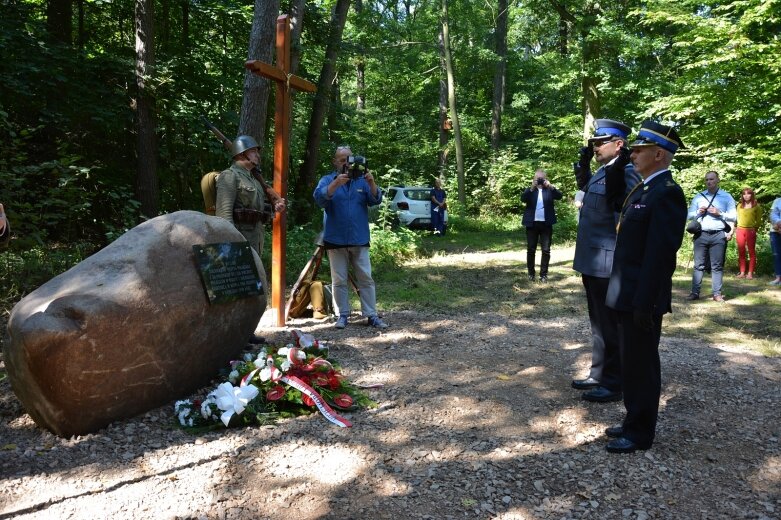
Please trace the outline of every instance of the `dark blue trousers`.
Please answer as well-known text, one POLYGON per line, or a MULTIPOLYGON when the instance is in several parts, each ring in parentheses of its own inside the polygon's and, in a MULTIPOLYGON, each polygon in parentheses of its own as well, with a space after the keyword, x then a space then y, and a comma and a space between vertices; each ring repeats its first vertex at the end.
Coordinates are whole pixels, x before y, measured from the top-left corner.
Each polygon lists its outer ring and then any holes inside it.
POLYGON ((618 330, 618 318, 615 311, 607 307, 605 303, 609 279, 582 275, 582 280, 586 293, 592 336, 592 359, 589 377, 599 381, 602 386, 612 391, 621 391, 621 381, 620 344, 618 330))

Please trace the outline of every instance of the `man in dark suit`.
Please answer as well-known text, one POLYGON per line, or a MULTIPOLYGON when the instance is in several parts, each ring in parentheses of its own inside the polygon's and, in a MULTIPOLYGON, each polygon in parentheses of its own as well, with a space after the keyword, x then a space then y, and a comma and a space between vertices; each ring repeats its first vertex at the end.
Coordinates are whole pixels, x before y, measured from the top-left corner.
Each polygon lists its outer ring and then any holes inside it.
POLYGON ((524 191, 521 200, 526 204, 522 221, 522 225, 526 227, 527 241, 527 267, 529 280, 533 281, 535 277, 535 259, 537 246, 539 242, 542 251, 540 269, 540 282, 547 282, 553 226, 556 222, 556 215, 553 201, 562 199, 562 193, 550 183, 544 170, 538 169, 535 173, 531 186, 524 191))
POLYGON ((619 193, 619 200, 608 200, 606 188, 606 169, 618 159, 619 152, 626 144, 631 129, 623 123, 607 119, 597 119, 594 134, 589 140, 589 144, 581 149, 579 162, 573 165, 579 190, 585 192, 579 220, 573 268, 581 274, 586 294, 592 335, 592 359, 590 373, 586 379, 572 380, 573 389, 589 390, 581 395, 584 400, 595 402, 619 401, 622 397, 618 329, 614 311, 606 306, 605 301, 612 266, 616 235, 617 210, 626 195, 640 180, 631 164, 625 165, 624 174, 627 193, 619 193), (590 171, 590 156, 595 157, 600 166, 593 176, 590 171))
POLYGON ((682 242, 687 212, 685 196, 669 170, 674 154, 683 144, 673 128, 646 120, 642 125, 629 157, 625 148, 615 163, 607 169, 607 189, 610 196, 619 196, 626 190, 623 165, 630 159, 643 180, 628 195, 621 207, 613 265, 606 300, 608 306, 617 312, 624 402, 627 413, 622 425, 609 428, 605 432, 611 439, 605 448, 611 453, 629 453, 650 448, 654 439, 661 388, 661 373, 658 349, 663 315, 671 310, 672 276, 676 267, 676 256, 682 242))

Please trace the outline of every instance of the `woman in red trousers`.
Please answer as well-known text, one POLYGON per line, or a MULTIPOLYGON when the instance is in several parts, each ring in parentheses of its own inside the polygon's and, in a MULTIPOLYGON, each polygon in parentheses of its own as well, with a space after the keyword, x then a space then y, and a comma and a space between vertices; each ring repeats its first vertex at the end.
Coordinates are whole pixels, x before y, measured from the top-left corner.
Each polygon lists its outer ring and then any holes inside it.
POLYGON ((737 205, 737 222, 736 239, 738 251, 739 267, 739 271, 738 278, 743 278, 752 279, 756 263, 756 255, 755 248, 757 231, 761 224, 762 216, 761 208, 757 203, 753 189, 747 187, 742 190, 740 200, 737 205), (749 260, 748 271, 746 268, 746 249, 748 252, 749 260))

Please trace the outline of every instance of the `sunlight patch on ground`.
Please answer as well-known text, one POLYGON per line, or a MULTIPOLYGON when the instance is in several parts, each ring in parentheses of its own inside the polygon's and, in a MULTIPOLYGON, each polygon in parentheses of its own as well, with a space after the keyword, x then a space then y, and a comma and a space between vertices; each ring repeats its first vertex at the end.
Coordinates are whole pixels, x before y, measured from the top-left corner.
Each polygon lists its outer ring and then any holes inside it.
POLYGON ((345 447, 337 445, 299 445, 293 442, 280 445, 273 450, 265 452, 262 463, 267 474, 287 480, 300 478, 332 486, 344 484, 353 480, 366 469, 366 464, 359 450, 354 446, 345 447), (319 460, 315 466, 311 464, 311 460, 319 460))
MULTIPOLYGON (((747 478, 752 487, 759 490, 769 492, 776 492, 781 486, 781 457, 777 456, 772 456, 767 458, 765 464, 747 478)), ((774 507, 769 501, 765 506, 767 511, 772 513, 774 510, 767 507, 774 507)), ((778 438, 774 437, 775 443, 779 442, 778 438)))
POLYGON ((562 344, 562 348, 565 350, 577 350, 583 348, 587 346, 586 344, 581 342, 577 343, 568 343, 566 342, 562 344))

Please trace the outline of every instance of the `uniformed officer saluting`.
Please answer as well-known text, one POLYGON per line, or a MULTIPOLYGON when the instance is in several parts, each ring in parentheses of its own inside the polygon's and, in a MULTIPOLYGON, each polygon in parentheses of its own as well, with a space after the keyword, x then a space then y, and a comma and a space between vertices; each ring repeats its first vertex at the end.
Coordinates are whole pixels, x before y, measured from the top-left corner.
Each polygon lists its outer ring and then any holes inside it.
MULTIPOLYGON (((624 403, 627 412, 622 425, 608 428, 605 433, 613 439, 605 446, 609 453, 629 453, 650 448, 654 440, 661 386, 660 361, 658 351, 663 314, 671 311, 671 290, 677 252, 682 242, 687 212, 686 202, 682 189, 674 180, 669 169, 674 153, 684 145, 673 128, 647 120, 641 126, 637 140, 632 145, 631 157, 627 157, 629 151, 624 148, 615 164, 625 164, 630 159, 643 180, 627 196, 621 208, 612 270, 608 288, 606 303, 618 316, 624 403)), ((607 173, 607 191, 609 197, 623 194, 626 188, 623 170, 610 168, 607 173)))
MULTIPOLYGON (((623 123, 608 119, 597 119, 595 123, 594 135, 588 141, 588 146, 581 149, 579 162, 573 165, 579 190, 585 192, 581 206, 573 268, 581 273, 587 299, 592 336, 592 360, 590 372, 587 379, 572 380, 572 388, 590 390, 581 394, 584 400, 599 402, 617 401, 621 399, 621 376, 617 319, 612 310, 605 305, 605 301, 612 264, 616 235, 617 210, 627 193, 620 194, 620 200, 608 200, 605 182, 607 168, 611 168, 616 162, 621 148, 626 146, 628 135, 631 129, 623 123), (593 155, 600 166, 592 176, 590 170, 590 162, 593 155)), ((630 163, 622 167, 628 193, 641 180, 630 163)))

